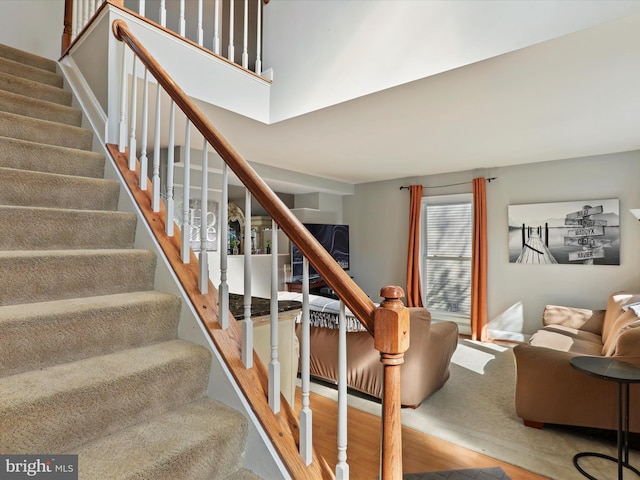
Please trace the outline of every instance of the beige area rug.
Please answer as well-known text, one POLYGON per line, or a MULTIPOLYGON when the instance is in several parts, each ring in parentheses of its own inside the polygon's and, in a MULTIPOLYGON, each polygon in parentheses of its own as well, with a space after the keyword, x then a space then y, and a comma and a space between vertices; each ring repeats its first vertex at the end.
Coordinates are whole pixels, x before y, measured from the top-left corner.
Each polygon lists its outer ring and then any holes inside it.
MULTIPOLYGON (((416 409, 403 409, 403 425, 550 478, 554 480, 585 480, 573 465, 573 455, 582 451, 594 451, 616 456, 615 434, 602 436, 595 432, 546 425, 542 430, 526 427, 515 413, 514 399, 515 381, 515 366, 512 349, 494 344, 461 340, 452 360, 450 380, 416 409)), ((617 464, 606 460, 582 458, 581 466, 600 480, 617 479, 617 464)), ((350 406, 380 416, 380 403, 349 394, 348 401, 350 406)), ((337 393, 334 389, 311 382, 312 391, 337 400, 337 393)), ((632 450, 630 454, 630 463, 636 467, 640 465, 640 452, 632 450)), ((631 472, 625 472, 625 478, 638 478, 631 472)))

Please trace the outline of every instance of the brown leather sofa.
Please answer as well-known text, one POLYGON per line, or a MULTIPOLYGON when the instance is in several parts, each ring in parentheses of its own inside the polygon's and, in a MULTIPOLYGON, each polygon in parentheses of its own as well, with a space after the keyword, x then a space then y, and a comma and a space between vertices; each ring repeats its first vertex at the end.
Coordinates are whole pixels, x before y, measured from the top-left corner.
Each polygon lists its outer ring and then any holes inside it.
MULTIPOLYGON (((430 312, 423 308, 410 308, 410 346, 405 355, 405 361, 401 370, 401 402, 403 406, 416 407, 426 398, 444 385, 450 375, 449 366, 451 358, 457 346, 458 328, 454 322, 432 322, 430 312)), ((379 352, 374 349, 372 336, 367 331, 352 331, 347 333, 347 383, 350 388, 378 398, 382 398, 382 368, 379 352)), ((311 326, 310 331, 310 366, 311 376, 332 383, 336 383, 338 374, 338 330, 334 328, 311 326)), ((301 325, 297 324, 296 333, 300 339, 301 325)))
MULTIPOLYGON (((570 366, 570 358, 580 355, 613 357, 621 361, 640 365, 640 323, 640 319, 630 306, 640 301, 640 294, 617 292, 609 297, 606 310, 594 310, 548 305, 543 312, 543 328, 535 333, 527 344, 519 345, 513 348, 516 364, 516 382, 515 401, 516 413, 527 425, 541 428, 546 423, 616 430, 617 424, 618 384, 586 374, 570 366)), ((631 407, 630 416, 630 432, 640 432, 640 411, 631 407)), ((632 384, 630 388, 630 405, 637 405, 640 400, 640 384, 632 384)))

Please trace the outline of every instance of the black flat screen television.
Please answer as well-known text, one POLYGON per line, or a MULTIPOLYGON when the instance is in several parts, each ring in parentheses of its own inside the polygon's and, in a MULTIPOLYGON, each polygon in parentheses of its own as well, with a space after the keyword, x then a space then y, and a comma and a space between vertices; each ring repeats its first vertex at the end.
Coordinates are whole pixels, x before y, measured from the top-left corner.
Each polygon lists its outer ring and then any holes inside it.
MULTIPOLYGON (((348 271, 350 266, 349 249, 349 226, 336 224, 310 224, 305 223, 304 225, 342 268, 348 271)), ((301 279, 302 273, 303 257, 299 249, 292 243, 291 253, 292 261, 292 274, 294 281, 301 279)), ((318 273, 309 263, 309 272, 310 278, 317 277, 318 273)))

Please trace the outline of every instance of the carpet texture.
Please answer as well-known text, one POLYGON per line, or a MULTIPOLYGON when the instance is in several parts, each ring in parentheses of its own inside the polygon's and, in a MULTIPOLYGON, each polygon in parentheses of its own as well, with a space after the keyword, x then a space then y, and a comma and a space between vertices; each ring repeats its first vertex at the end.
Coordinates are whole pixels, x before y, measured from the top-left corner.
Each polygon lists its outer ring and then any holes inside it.
MULTIPOLYGON (((515 415, 515 363, 511 349, 493 344, 461 340, 452 358, 450 378, 445 385, 426 400, 416 409, 402 409, 403 425, 555 480, 584 480, 583 476, 574 468, 572 461, 574 454, 583 451, 595 451, 617 456, 615 435, 550 425, 541 430, 524 426, 521 419, 515 415)), ((612 462, 600 459, 584 458, 583 467, 597 478, 604 480, 617 478, 616 465, 612 462)), ((349 405, 374 414, 380 415, 380 404, 349 394, 349 405)), ((312 382, 312 388, 316 393, 337 399, 336 391, 312 382)), ((640 452, 631 450, 631 464, 640 466, 640 452)))
POLYGON ((202 346, 180 340, 177 335, 181 304, 176 296, 155 290, 154 283, 157 258, 154 252, 134 248, 136 214, 117 211, 120 192, 120 183, 103 179, 105 156, 90 151, 93 140, 92 132, 81 127, 82 112, 71 106, 71 94, 64 90, 54 62, 0 44, 0 223, 3 233, 0 239, 0 452, 6 454, 41 454, 74 453, 79 454, 79 477, 84 480, 151 479, 214 479, 254 480, 259 478, 241 467, 248 429, 247 419, 238 412, 206 396, 212 352, 202 346))

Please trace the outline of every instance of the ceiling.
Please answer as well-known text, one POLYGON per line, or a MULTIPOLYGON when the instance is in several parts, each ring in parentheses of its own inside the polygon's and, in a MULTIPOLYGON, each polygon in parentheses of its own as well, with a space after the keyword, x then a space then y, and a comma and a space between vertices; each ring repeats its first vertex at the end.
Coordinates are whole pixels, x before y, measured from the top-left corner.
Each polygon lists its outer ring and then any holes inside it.
POLYGON ((349 101, 270 125, 266 125, 215 107, 208 107, 220 130, 247 160, 294 171, 350 183, 360 183, 478 169, 537 162, 640 149, 640 14, 624 18, 349 101))

